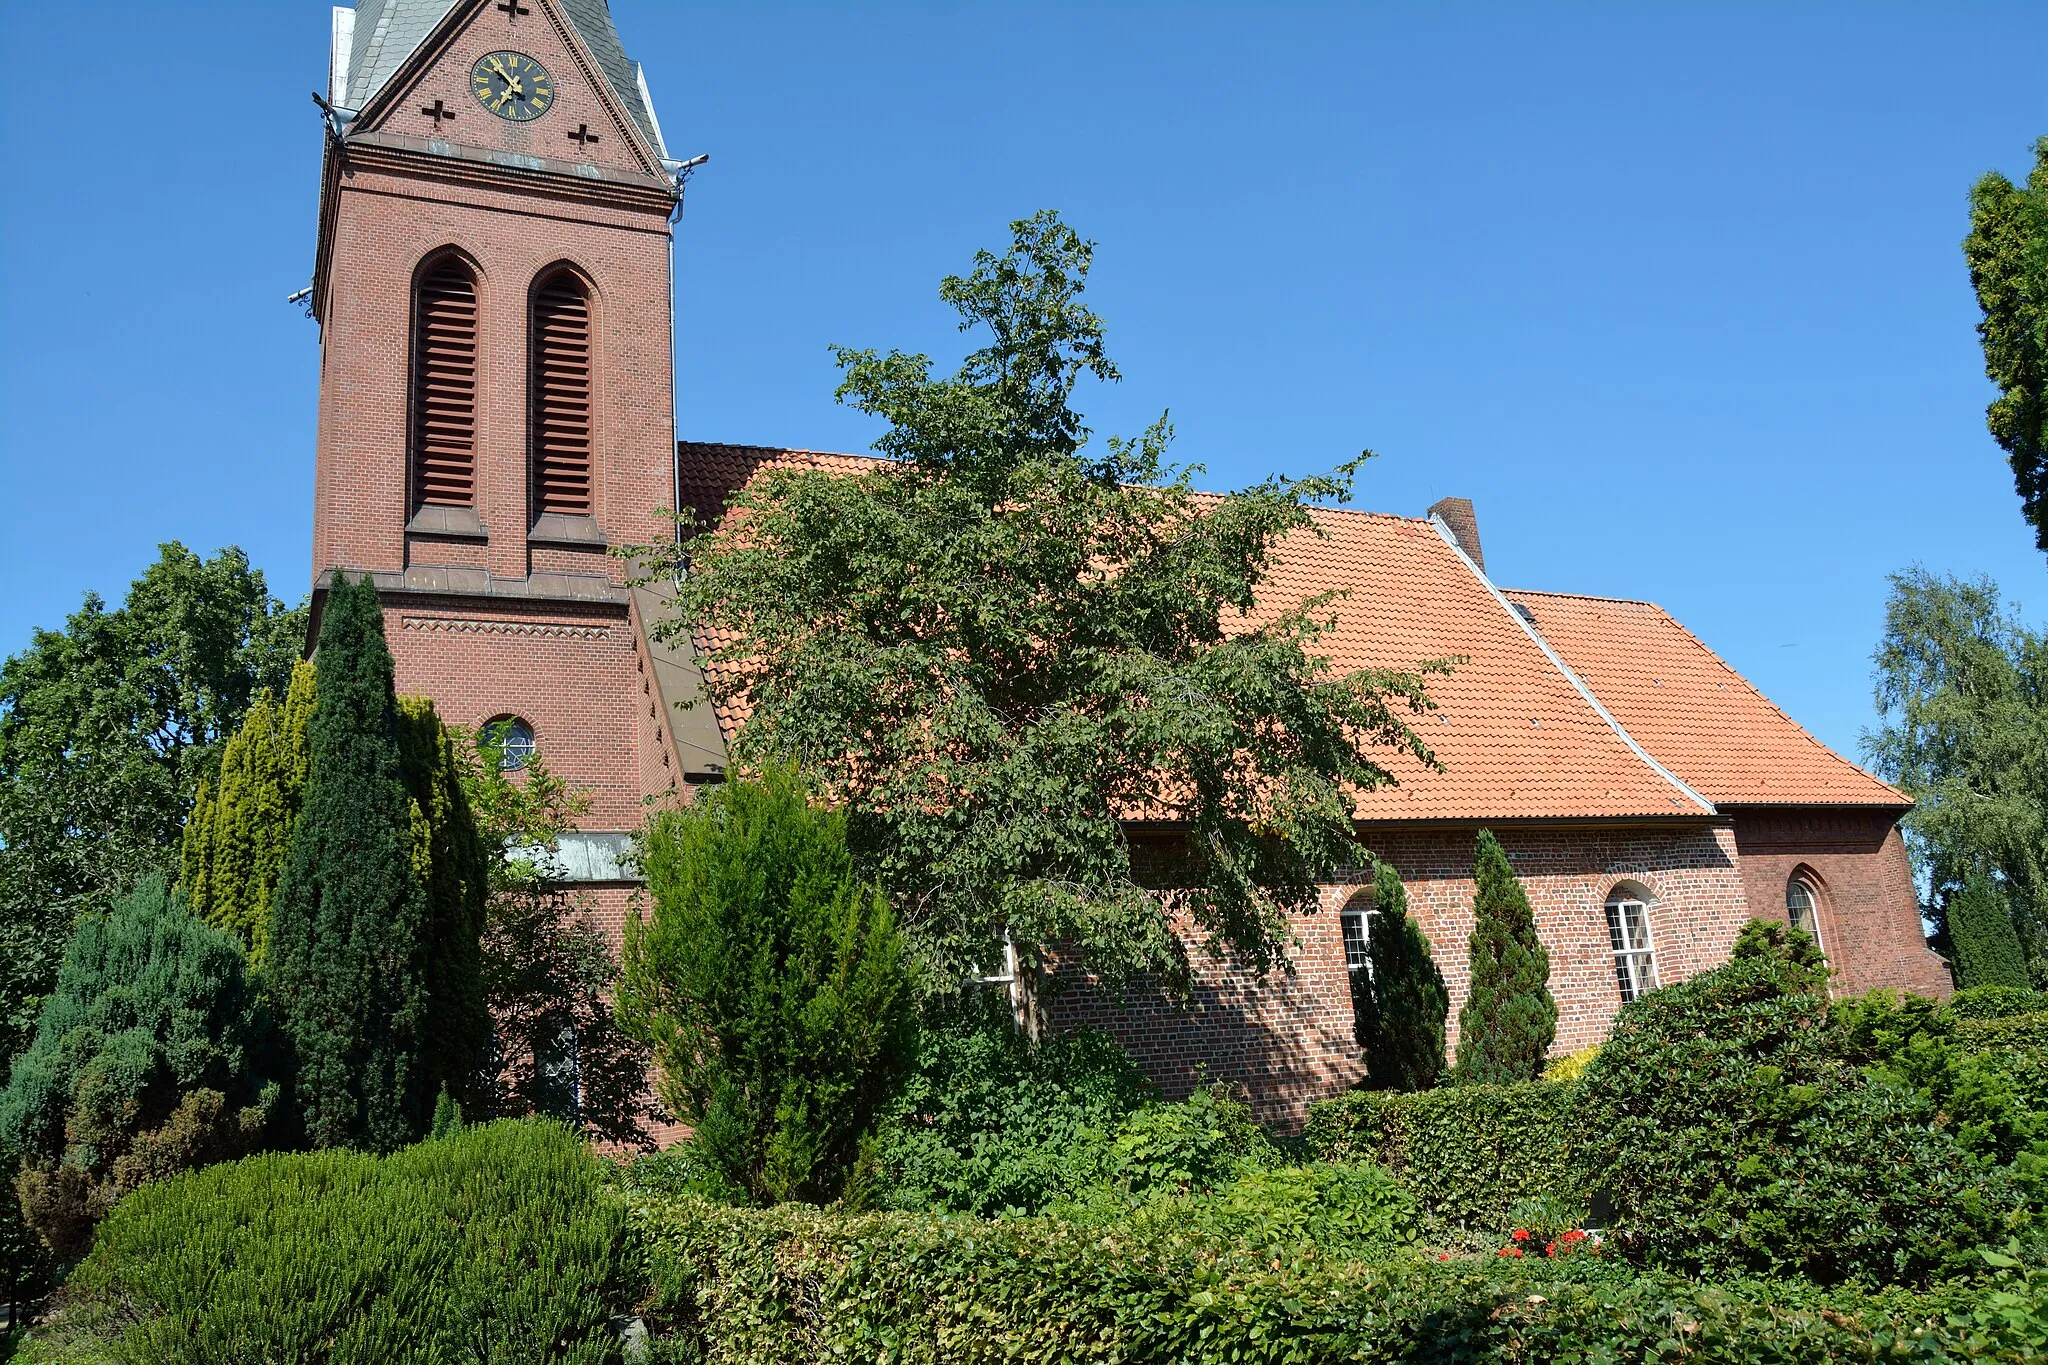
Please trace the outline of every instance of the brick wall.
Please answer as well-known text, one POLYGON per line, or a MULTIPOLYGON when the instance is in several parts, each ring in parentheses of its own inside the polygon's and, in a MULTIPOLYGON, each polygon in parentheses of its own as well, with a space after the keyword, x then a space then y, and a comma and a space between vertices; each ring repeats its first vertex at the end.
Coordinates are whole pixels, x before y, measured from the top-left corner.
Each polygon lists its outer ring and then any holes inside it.
MULTIPOLYGON (((1318 912, 1297 918, 1293 971, 1260 981, 1194 954, 1199 974, 1190 1009, 1150 992, 1117 1002, 1083 979, 1068 980, 1051 1008, 1056 1026, 1091 1025, 1109 1030, 1174 1098, 1209 1079, 1248 1087, 1262 1120, 1297 1127, 1309 1101, 1344 1090, 1360 1076, 1338 912, 1356 896, 1370 896, 1370 869, 1360 869, 1324 888, 1318 912)), ((1607 896, 1624 883, 1647 893, 1659 981, 1680 980, 1723 961, 1749 911, 1732 831, 1722 826, 1654 829, 1496 829, 1530 897, 1540 936, 1551 954, 1551 988, 1560 1006, 1556 1055, 1603 1040, 1621 1003, 1604 912, 1607 896)), ((1402 871, 1412 915, 1428 936, 1451 995, 1451 1047, 1468 982, 1475 830, 1454 829, 1366 831, 1366 843, 1402 871)))
POLYGON ((1820 938, 1836 973, 1836 990, 1849 995, 1884 986, 1945 999, 1952 987, 1945 963, 1926 947, 1912 875, 1894 811, 1862 809, 1829 810, 1806 807, 1759 807, 1739 809, 1734 820, 1744 879, 1755 915, 1787 921, 1786 886, 1796 874, 1816 892, 1820 938))
POLYGON ((593 282, 594 516, 610 544, 646 543, 667 533, 657 510, 673 503, 673 431, 667 225, 665 219, 601 206, 578 206, 492 187, 442 183, 392 171, 365 169, 343 182, 336 213, 323 357, 313 572, 340 566, 386 570, 445 564, 485 567, 500 578, 524 578, 532 570, 562 569, 623 579, 623 566, 600 553, 529 545, 527 369, 528 291, 538 274, 557 262, 570 261, 593 282), (477 509, 489 537, 483 544, 408 534, 408 395, 413 277, 421 260, 448 246, 463 253, 477 269, 480 319, 477 436, 477 509))

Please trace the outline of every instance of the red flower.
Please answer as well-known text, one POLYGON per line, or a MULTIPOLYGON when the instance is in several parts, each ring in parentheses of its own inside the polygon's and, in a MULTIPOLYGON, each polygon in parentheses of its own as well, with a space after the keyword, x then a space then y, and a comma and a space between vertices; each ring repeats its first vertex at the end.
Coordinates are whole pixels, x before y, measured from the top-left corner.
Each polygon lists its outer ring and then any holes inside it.
POLYGON ((1529 1240, 1531 1235, 1527 1229, 1523 1228, 1518 1228, 1513 1231, 1512 1236, 1516 1242, 1525 1242, 1529 1240))
POLYGON ((1520 1257, 1524 1254, 1520 1247, 1511 1245, 1501 1248, 1497 1255, 1504 1257, 1520 1257))

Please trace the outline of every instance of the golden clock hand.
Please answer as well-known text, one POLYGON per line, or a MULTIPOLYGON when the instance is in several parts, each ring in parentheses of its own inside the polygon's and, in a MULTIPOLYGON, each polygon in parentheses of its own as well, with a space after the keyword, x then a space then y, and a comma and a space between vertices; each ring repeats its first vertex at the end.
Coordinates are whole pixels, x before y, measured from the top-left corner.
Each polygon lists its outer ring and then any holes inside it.
POLYGON ((508 81, 514 80, 511 73, 507 71, 500 60, 494 55, 489 58, 493 68, 508 81))

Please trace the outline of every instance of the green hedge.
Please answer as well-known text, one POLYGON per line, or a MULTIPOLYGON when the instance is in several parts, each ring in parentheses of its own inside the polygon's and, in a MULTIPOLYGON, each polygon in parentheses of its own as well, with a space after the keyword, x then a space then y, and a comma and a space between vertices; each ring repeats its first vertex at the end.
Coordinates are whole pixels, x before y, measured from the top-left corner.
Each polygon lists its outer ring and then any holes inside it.
POLYGON ((1956 992, 1946 1003, 1947 1010, 1957 1019, 1995 1019, 2013 1015, 2048 1011, 2048 992, 2005 986, 1982 986, 1956 992))
POLYGON ((1573 1360, 1877 1361, 2038 1360, 2048 1347, 2048 1273, 2004 1270, 2004 1279, 1934 1295, 1830 1293, 1753 1281, 1714 1286, 1592 1262, 1404 1259, 1380 1266, 1324 1261, 1311 1248, 1266 1262, 1216 1255, 1210 1242, 1123 1229, 1081 1228, 1052 1219, 997 1221, 901 1214, 851 1217, 789 1207, 758 1212, 683 1201, 645 1205, 637 1215, 648 1244, 656 1360, 724 1365, 795 1365, 830 1359, 957 1365, 1001 1362, 1172 1361, 1182 1365, 1397 1361, 1486 1362, 1573 1360))
POLYGON ((1961 1018, 1955 1023, 1953 1035, 1957 1043, 1971 1053, 1995 1050, 2048 1050, 2048 1010, 2032 1012, 1988 1018, 1961 1018))
POLYGON ((179 1365, 245 1360, 290 1365, 488 1360, 599 1365, 619 1359, 620 1343, 609 1318, 630 1302, 640 1282, 628 1248, 624 1205, 604 1188, 605 1170, 567 1129, 508 1120, 378 1158, 341 1150, 248 1158, 145 1187, 123 1200, 99 1227, 93 1251, 76 1272, 49 1329, 39 1329, 24 1359, 33 1362, 133 1361, 179 1365))
POLYGON ((1574 1191, 1566 1165, 1576 1089, 1570 1085, 1538 1081, 1505 1086, 1457 1086, 1412 1093, 1356 1091, 1310 1106, 1304 1137, 1323 1160, 1376 1161, 1396 1173, 1418 1202, 1424 1215, 1448 1226, 1486 1232, 1506 1231, 1512 1207, 1522 1200, 1570 1197, 1574 1191))

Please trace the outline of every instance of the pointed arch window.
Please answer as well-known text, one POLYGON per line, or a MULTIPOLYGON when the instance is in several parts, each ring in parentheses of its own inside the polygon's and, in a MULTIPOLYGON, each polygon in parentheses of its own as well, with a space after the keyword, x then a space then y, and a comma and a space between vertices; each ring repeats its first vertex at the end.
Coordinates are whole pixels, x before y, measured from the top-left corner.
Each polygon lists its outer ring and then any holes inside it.
POLYGON ((590 297, 583 280, 567 269, 558 269, 541 281, 533 296, 531 327, 531 459, 534 514, 591 515, 592 456, 593 446, 590 297))
POLYGON ((478 322, 476 278, 465 262, 450 255, 423 271, 415 287, 412 392, 412 454, 415 505, 473 506, 475 500, 478 322))
POLYGON ((1801 876, 1796 876, 1787 882, 1786 899, 1788 920, 1792 928, 1802 930, 1812 936, 1816 944, 1822 946, 1818 924, 1818 897, 1809 881, 1801 876))

